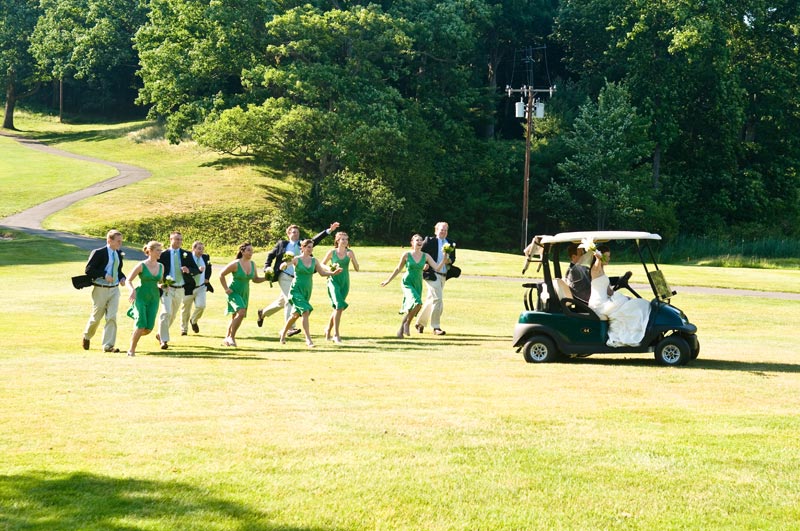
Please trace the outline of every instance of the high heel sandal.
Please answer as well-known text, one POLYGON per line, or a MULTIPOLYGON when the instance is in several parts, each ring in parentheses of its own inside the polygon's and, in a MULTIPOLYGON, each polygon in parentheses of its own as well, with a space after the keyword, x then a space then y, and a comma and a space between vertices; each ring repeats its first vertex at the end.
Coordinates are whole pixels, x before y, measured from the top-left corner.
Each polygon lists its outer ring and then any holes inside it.
POLYGON ((336 344, 342 344, 342 341, 340 337, 338 336, 333 336, 333 337, 332 341, 336 344))

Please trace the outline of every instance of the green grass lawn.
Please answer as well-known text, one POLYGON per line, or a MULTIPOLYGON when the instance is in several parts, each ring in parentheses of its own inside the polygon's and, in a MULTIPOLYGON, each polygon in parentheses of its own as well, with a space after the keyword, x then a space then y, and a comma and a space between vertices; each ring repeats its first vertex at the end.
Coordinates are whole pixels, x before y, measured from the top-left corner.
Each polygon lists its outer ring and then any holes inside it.
MULTIPOLYGON (((90 308, 90 292, 71 288, 68 276, 82 272, 87 253, 27 235, 0 245, 0 440, 0 529, 203 529, 348 530, 352 529, 507 530, 534 529, 790 529, 798 522, 800 358, 795 339, 800 301, 681 294, 674 300, 698 326, 703 349, 698 361, 680 369, 658 367, 651 356, 598 356, 559 364, 529 365, 510 346, 510 335, 521 307, 521 279, 464 277, 446 285, 445 337, 417 334, 401 341, 393 336, 399 321, 400 283, 379 288, 400 249, 356 249, 366 272, 352 274, 351 306, 343 318, 344 345, 326 344, 320 335, 329 310, 323 282, 316 278, 311 323, 318 348, 309 351, 298 337, 281 347, 276 317, 257 329, 253 315, 243 324, 237 351, 219 346, 226 326, 221 293, 211 294, 200 334, 174 338, 170 351, 160 351, 153 336, 142 340, 137 358, 99 352, 99 335, 88 353, 80 348, 80 335, 90 308)), ((498 268, 495 254, 464 250, 464 262, 498 268)), ((255 284, 250 295, 255 307, 273 300, 278 289, 255 284)), ((124 352, 132 323, 120 311, 120 345, 124 352)), ((761 271, 766 283, 774 271, 761 271)))
POLYGON ((0 203, 0 218, 10 215, 53 198, 81 189, 111 177, 117 173, 115 169, 103 165, 56 156, 32 150, 19 144, 13 139, 0 136, 0 187, 3 197, 0 203))
MULTIPOLYGON (((95 336, 91 352, 80 349, 81 335, 91 304, 89 290, 74 291, 68 277, 82 273, 87 253, 53 241, 17 234, 0 245, 0 529, 127 530, 313 530, 792 529, 800 519, 800 447, 795 443, 800 425, 800 350, 796 345, 800 301, 681 292, 680 286, 738 287, 758 290, 800 292, 800 272, 664 265, 666 277, 679 292, 674 301, 700 329, 701 357, 686 368, 657 367, 652 355, 598 356, 558 364, 528 365, 511 346, 511 334, 522 305, 521 283, 536 278, 535 268, 521 278, 522 256, 458 248, 458 261, 465 276, 447 283, 443 338, 426 334, 398 340, 400 281, 380 287, 405 248, 353 246, 364 271, 352 274, 352 290, 342 324, 343 346, 324 342, 322 331, 330 310, 322 279, 316 278, 311 321, 317 348, 308 350, 300 337, 278 344, 278 316, 257 328, 254 310, 241 329, 236 351, 219 346, 227 325, 221 291, 210 296, 200 335, 179 336, 176 322, 171 349, 162 352, 153 336, 142 338, 136 358, 99 352, 100 335, 95 336)), ((157 139, 149 124, 64 125, 43 117, 21 114, 18 126, 63 149, 144 166, 154 173, 150 180, 82 202, 47 221, 49 227, 101 235, 112 224, 142 220, 166 210, 266 209, 293 184, 248 165, 223 160, 190 144, 170 146, 157 139)), ((279 291, 262 284, 251 287, 252 310, 273 300, 279 291)), ((118 347, 126 351, 132 321, 119 312, 118 347)), ((216 271, 233 257, 231 248, 210 245, 216 271)), ((633 284, 645 282, 642 271, 629 264, 613 263, 610 275, 633 269, 633 284)), ((268 248, 260 246, 255 259, 260 267, 268 248)), ((17 149, 0 138, 0 149, 17 149)), ((198 237, 190 227, 185 239, 198 237)))

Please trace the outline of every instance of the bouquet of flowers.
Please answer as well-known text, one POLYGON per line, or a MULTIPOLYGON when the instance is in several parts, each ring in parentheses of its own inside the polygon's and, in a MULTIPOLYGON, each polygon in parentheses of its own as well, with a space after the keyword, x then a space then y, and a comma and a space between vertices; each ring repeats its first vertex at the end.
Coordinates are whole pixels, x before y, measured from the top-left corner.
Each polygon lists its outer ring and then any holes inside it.
POLYGON ((266 279, 268 281, 271 283, 273 282, 275 275, 274 269, 271 267, 265 267, 263 271, 266 279))
MULTIPOLYGON (((584 256, 592 257, 597 255, 597 246, 592 238, 584 238, 581 243, 578 247, 583 249, 587 252, 584 256)), ((606 263, 606 258, 603 254, 599 258, 602 263, 606 263)))
POLYGON ((161 284, 162 288, 167 288, 172 286, 175 284, 175 280, 172 276, 168 275, 162 280, 161 284))
POLYGON ((284 253, 283 258, 283 262, 288 263, 292 261, 295 257, 294 253, 288 251, 284 253))
POLYGON ((442 249, 445 254, 451 254, 455 251, 455 247, 456 247, 455 243, 449 243, 449 242, 444 245, 442 249))
POLYGON ((340 269, 340 265, 337 263, 331 263, 330 268, 331 272, 335 272, 340 269))

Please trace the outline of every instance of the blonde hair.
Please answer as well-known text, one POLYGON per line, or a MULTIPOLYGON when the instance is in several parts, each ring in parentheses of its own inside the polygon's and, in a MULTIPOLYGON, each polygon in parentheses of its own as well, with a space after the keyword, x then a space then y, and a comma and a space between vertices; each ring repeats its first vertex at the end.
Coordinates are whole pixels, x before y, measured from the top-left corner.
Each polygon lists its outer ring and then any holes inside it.
POLYGON ((146 256, 150 256, 150 254, 153 250, 157 248, 162 248, 163 250, 163 246, 160 242, 156 241, 150 241, 143 247, 143 251, 146 256))
POLYGON ((349 239, 349 235, 345 232, 341 231, 336 233, 335 238, 335 245, 338 246, 340 239, 345 237, 349 239))
POLYGON ((106 236, 106 240, 109 241, 117 237, 118 236, 122 237, 122 234, 118 229, 113 229, 108 231, 106 236))

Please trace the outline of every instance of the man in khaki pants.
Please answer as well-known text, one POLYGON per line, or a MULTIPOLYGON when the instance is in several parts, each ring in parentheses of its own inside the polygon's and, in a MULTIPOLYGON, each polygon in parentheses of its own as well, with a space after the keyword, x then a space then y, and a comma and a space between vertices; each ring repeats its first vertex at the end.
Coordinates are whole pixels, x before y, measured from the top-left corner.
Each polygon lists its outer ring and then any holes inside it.
MULTIPOLYGON (((419 333, 423 332, 429 321, 435 335, 446 335, 445 331, 441 328, 440 321, 443 310, 443 292, 447 276, 447 270, 457 257, 454 249, 448 256, 441 271, 436 271, 426 266, 423 276, 428 287, 427 296, 423 306, 418 314, 415 327, 419 333)), ((441 260, 444 253, 443 249, 445 245, 455 246, 455 242, 447 238, 449 227, 448 223, 442 221, 435 225, 435 235, 425 238, 422 247, 422 251, 430 255, 437 263, 441 260)))
POLYGON ((86 265, 85 272, 92 280, 93 287, 92 294, 93 307, 83 335, 82 345, 84 350, 89 350, 91 339, 94 335, 102 319, 105 318, 105 323, 102 340, 102 349, 106 352, 120 352, 115 346, 117 329, 117 316, 119 301, 119 285, 125 285, 126 278, 122 271, 123 255, 120 251, 122 240, 122 234, 117 230, 110 230, 107 234, 105 246, 92 251, 86 265))
POLYGON ((196 275, 200 273, 199 269, 194 260, 190 258, 190 253, 181 248, 183 240, 181 232, 173 231, 170 235, 170 247, 164 250, 159 258, 159 262, 164 265, 164 279, 169 280, 168 285, 163 286, 163 294, 161 298, 162 310, 158 319, 159 332, 156 337, 160 343, 161 349, 167 350, 170 339, 170 333, 169 329, 178 314, 184 295, 185 275, 196 275))

